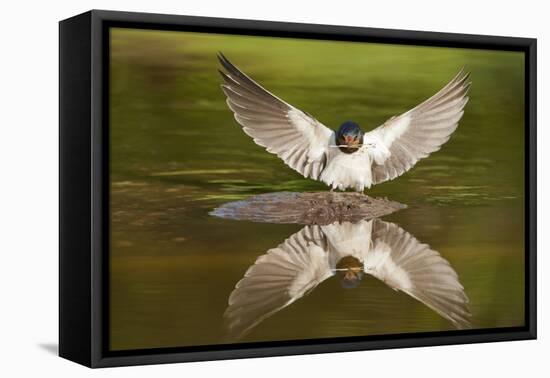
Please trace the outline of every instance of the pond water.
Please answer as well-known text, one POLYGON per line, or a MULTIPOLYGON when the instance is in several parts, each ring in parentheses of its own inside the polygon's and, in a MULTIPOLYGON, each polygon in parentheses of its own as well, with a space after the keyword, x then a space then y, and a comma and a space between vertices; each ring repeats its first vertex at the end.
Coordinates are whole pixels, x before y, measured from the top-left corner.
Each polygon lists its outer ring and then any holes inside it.
MULTIPOLYGON (((337 274, 323 278, 311 291, 279 309, 265 305, 272 314, 264 318, 248 304, 251 328, 242 334, 228 329, 228 300, 236 285, 255 260, 302 230, 305 225, 260 223, 210 216, 210 212, 221 205, 257 194, 285 191, 328 191, 323 184, 302 178, 277 158, 253 143, 235 122, 221 92, 216 53, 220 51, 269 90, 334 129, 349 118, 369 130, 434 94, 464 65, 471 74, 470 100, 460 125, 447 144, 398 179, 375 186, 365 193, 397 201, 409 207, 375 221, 409 236, 411 242, 426 244, 450 265, 469 300, 468 309, 471 315, 459 328, 511 327, 524 325, 524 59, 521 53, 509 52, 214 35, 174 32, 115 29, 111 30, 111 94, 110 98, 111 158, 110 328, 110 349, 119 350, 242 342, 322 338, 450 330, 458 329, 452 321, 403 291, 396 291, 377 277, 367 274, 352 288, 345 288, 337 274)), ((367 251, 369 233, 360 232, 367 251)), ((341 225, 334 225, 331 236, 338 235, 341 225)))

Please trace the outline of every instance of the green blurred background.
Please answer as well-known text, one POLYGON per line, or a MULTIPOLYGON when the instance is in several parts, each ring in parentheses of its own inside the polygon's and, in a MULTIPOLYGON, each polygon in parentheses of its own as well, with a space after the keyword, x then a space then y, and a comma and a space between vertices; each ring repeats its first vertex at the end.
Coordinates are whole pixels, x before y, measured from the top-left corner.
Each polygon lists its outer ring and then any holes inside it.
MULTIPOLYGON (((383 219, 394 222, 437 251, 453 265, 470 299, 474 329, 524 325, 524 55, 516 52, 357 43, 124 29, 111 29, 110 96, 111 167, 110 346, 112 350, 215 344, 223 340, 222 316, 233 287, 256 258, 301 228, 297 225, 262 224, 213 218, 207 212, 226 202, 265 192, 328 190, 323 184, 305 179, 258 146, 236 124, 221 92, 216 54, 219 50, 248 74, 278 96, 335 129, 346 120, 355 120, 367 131, 428 98, 450 80, 463 65, 471 73, 472 87, 463 119, 450 141, 439 151, 396 180, 376 186, 367 194, 382 196, 407 204, 409 208, 383 219)), ((260 324, 241 341, 260 341, 452 330, 451 324, 415 300, 367 277, 357 289, 345 290, 334 280, 325 281, 314 292, 260 324)))

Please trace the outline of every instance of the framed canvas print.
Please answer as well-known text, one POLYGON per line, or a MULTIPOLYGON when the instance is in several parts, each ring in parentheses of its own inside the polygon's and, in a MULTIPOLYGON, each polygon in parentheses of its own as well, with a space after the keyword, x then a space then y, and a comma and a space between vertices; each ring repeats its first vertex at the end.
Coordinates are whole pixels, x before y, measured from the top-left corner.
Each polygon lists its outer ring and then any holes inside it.
POLYGON ((60 356, 91 367, 144 364, 528 339, 536 338, 535 231, 536 40, 532 39, 101 11, 94 10, 60 22, 60 356))

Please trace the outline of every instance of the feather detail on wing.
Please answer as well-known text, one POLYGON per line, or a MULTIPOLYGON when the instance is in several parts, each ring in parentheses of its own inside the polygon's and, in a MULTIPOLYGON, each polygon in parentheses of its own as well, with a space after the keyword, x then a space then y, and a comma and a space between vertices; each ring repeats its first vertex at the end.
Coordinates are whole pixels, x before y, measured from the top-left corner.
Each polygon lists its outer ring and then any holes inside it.
POLYGON ((419 160, 438 150, 450 137, 457 127, 459 121, 464 113, 463 109, 468 101, 467 95, 470 85, 468 81, 469 75, 461 70, 449 83, 433 96, 416 107, 401 115, 390 119, 379 127, 364 135, 364 143, 373 159, 372 168, 372 179, 374 184, 394 179, 410 169, 419 160))
POLYGON ((227 97, 227 104, 234 114, 235 119, 243 128, 244 132, 253 138, 254 142, 280 157, 286 164, 307 178, 318 179, 326 163, 326 154, 330 138, 333 132, 314 118, 273 95, 241 71, 221 54, 217 56, 226 72, 220 71, 224 81, 221 88, 227 97))
POLYGON ((244 276, 237 284, 230 296, 224 316, 230 339, 239 338, 265 319, 307 294, 320 283, 332 275, 328 262, 328 255, 326 251, 326 241, 319 226, 307 226, 294 234, 277 247, 269 250, 266 254, 259 257, 256 261, 246 272, 244 276))
POLYGON ((365 272, 381 280, 394 289, 405 292, 453 323, 459 328, 469 328, 471 315, 468 308, 469 301, 459 280, 457 274, 447 261, 438 252, 431 250, 429 246, 421 243, 411 235, 396 225, 391 223, 375 220, 373 231, 373 247, 366 257, 364 264, 365 272))

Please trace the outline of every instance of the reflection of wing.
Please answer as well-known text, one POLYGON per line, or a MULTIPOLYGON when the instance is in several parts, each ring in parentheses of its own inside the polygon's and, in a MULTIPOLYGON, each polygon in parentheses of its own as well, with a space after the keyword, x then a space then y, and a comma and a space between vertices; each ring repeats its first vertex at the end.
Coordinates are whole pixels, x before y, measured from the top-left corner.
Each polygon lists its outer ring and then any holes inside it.
POLYGON ((312 117, 275 96, 269 92, 245 74, 220 54, 218 59, 227 72, 221 72, 224 82, 222 88, 227 97, 227 104, 234 114, 235 119, 243 128, 244 132, 253 138, 255 143, 266 148, 270 152, 276 154, 289 166, 307 178, 318 179, 326 163, 326 154, 333 131, 328 128, 312 117))
POLYGON ((328 262, 325 238, 318 226, 307 226, 300 231, 294 234, 277 247, 270 250, 256 260, 255 264, 248 269, 244 276, 237 284, 229 298, 229 305, 224 315, 232 338, 238 338, 265 319, 308 293, 320 283, 332 275, 328 262))
POLYGON ((364 143, 370 146, 367 150, 373 158, 372 169, 372 180, 374 184, 394 179, 410 169, 419 160, 440 149, 441 145, 447 141, 455 130, 463 114, 463 109, 468 100, 467 94, 470 86, 467 82, 469 75, 461 71, 449 83, 433 96, 414 108, 399 116, 391 118, 381 126, 364 135, 364 143))
POLYGON ((428 245, 421 243, 411 235, 392 223, 375 220, 375 227, 373 233, 373 247, 367 255, 364 264, 365 272, 374 276, 396 290, 401 290, 424 304, 455 324, 459 328, 466 328, 470 326, 470 315, 467 304, 468 299, 456 273, 450 265, 448 261, 441 257, 439 253, 430 249, 428 245))

